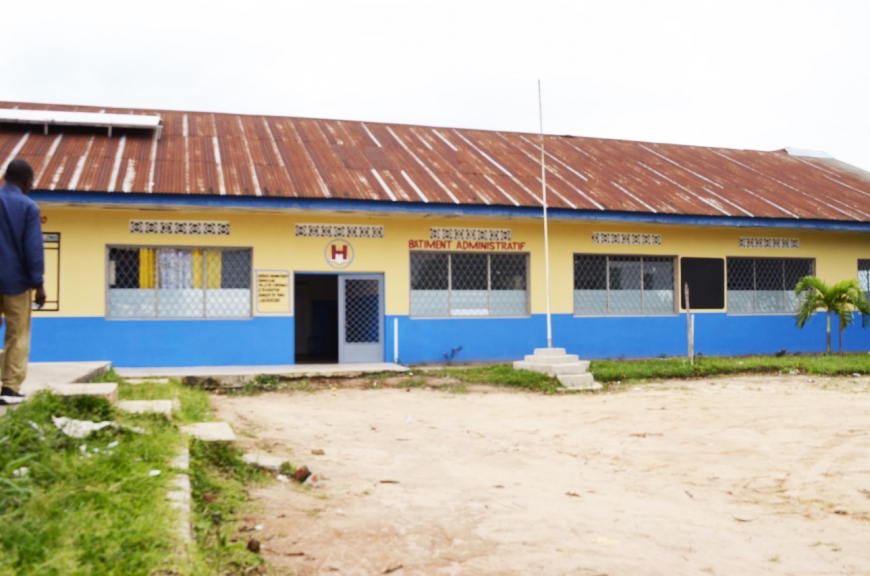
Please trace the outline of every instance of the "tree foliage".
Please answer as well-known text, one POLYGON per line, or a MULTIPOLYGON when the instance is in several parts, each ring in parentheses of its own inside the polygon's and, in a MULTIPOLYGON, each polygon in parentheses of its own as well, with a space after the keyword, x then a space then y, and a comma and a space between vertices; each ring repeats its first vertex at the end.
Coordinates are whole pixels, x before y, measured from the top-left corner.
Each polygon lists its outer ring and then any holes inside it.
POLYGON ((870 322, 870 304, 866 299, 864 293, 856 279, 843 280, 831 286, 815 276, 806 276, 799 281, 795 288, 795 294, 800 298, 795 320, 798 328, 803 328, 816 311, 824 311, 827 316, 826 342, 827 352, 831 353, 831 322, 832 316, 837 316, 840 339, 840 351, 842 351, 842 332, 854 322, 856 310, 862 316, 862 326, 867 327, 870 322))

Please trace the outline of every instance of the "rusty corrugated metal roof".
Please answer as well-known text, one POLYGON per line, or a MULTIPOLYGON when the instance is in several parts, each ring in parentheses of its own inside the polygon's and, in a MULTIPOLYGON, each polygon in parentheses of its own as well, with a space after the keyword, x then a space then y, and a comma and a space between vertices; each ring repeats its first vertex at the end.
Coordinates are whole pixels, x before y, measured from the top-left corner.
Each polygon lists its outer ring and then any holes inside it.
MULTIPOLYGON (((0 168, 15 156, 28 160, 36 172, 35 189, 73 191, 272 196, 480 205, 541 206, 540 153, 538 136, 530 134, 331 120, 171 111, 104 109, 114 113, 161 115, 163 132, 116 129, 112 137, 95 129, 54 127, 46 134, 40 129, 0 124, 0 168)), ((870 221, 870 180, 825 159, 791 156, 783 151, 765 152, 561 136, 546 136, 548 204, 556 208, 672 214, 870 221)), ((0 103, 0 108, 43 109, 95 112, 96 107, 0 103)))

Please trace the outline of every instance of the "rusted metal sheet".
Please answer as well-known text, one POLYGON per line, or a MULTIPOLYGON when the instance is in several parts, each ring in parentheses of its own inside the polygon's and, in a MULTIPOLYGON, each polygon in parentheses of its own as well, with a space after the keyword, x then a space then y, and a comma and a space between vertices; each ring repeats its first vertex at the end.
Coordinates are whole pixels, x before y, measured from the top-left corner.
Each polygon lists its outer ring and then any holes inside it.
MULTIPOLYGON (((45 135, 41 127, 0 124, 0 168, 16 156, 28 160, 35 168, 37 189, 83 191, 358 199, 379 201, 541 207, 540 141, 538 135, 345 121, 150 110, 104 109, 108 112, 160 115, 164 131, 158 140, 153 130, 115 129, 111 138, 104 129, 52 126, 45 135)), ((836 162, 818 158, 791 156, 784 151, 760 152, 573 137, 546 136, 548 204, 555 208, 696 215, 870 221, 870 180, 836 162)), ((96 107, 0 103, 0 108, 100 112, 96 107)))

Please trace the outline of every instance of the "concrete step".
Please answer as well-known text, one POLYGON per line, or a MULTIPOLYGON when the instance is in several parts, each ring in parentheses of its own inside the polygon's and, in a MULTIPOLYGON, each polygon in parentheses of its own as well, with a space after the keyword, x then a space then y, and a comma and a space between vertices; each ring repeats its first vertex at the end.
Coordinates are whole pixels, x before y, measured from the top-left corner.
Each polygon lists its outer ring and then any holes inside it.
POLYGON ((67 383, 89 383, 110 368, 112 364, 108 361, 90 362, 28 362, 27 377, 24 386, 36 384, 67 383))
POLYGON ((189 453, 189 449, 183 448, 170 462, 170 466, 175 469, 185 472, 189 470, 189 464, 190 458, 189 453))
POLYGON ((243 461, 249 464, 271 471, 279 471, 282 464, 287 460, 276 456, 259 453, 247 453, 243 455, 243 461))
POLYGON ((220 421, 218 422, 202 422, 180 427, 180 431, 205 441, 222 441, 231 442, 237 439, 231 427, 227 422, 220 421))
POLYGON ((173 400, 136 400, 134 401, 119 401, 117 404, 118 408, 133 413, 156 413, 165 415, 168 418, 172 418, 173 412, 173 400))
POLYGON ((30 396, 39 391, 44 390, 50 390, 56 394, 63 396, 71 396, 80 395, 99 396, 104 397, 112 403, 117 402, 118 396, 118 385, 114 383, 71 384, 29 384, 25 383, 21 389, 21 393, 26 396, 30 396))
POLYGON ((534 351, 534 355, 539 356, 561 356, 565 355, 566 351, 564 348, 536 348, 534 351))
POLYGON ((166 497, 171 507, 177 509, 179 513, 178 522, 178 536, 186 543, 192 542, 193 538, 193 530, 190 522, 192 498, 192 492, 189 474, 178 474, 172 481, 175 489, 168 492, 166 497))
POLYGON ((527 355, 523 358, 525 362, 536 364, 553 364, 562 363, 579 362, 579 356, 572 354, 566 354, 562 356, 543 356, 527 355))
POLYGON ((580 374, 561 375, 557 377, 563 387, 574 390, 598 390, 602 389, 602 385, 594 381, 594 376, 590 373, 580 374))
POLYGON ((568 363, 543 364, 531 363, 524 361, 517 361, 512 365, 516 369, 523 369, 547 374, 553 376, 567 374, 582 374, 587 372, 589 365, 589 361, 580 361, 568 363))
POLYGON ((133 385, 153 384, 157 385, 170 384, 170 378, 153 377, 148 378, 131 378, 125 379, 125 383, 133 385))

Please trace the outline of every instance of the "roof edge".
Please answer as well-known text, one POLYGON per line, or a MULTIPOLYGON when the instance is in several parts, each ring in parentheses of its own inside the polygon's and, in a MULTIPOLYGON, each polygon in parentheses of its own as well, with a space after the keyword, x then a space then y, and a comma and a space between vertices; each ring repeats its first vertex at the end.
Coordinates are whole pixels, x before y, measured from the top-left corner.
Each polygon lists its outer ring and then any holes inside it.
MULTIPOLYGON (((209 196, 172 194, 114 193, 34 190, 29 194, 32 200, 46 204, 83 204, 127 206, 134 209, 149 206, 234 209, 287 210, 312 211, 316 210, 374 212, 420 215, 462 216, 487 218, 498 217, 543 218, 543 209, 533 207, 479 206, 354 200, 346 199, 312 199, 277 197, 209 196)), ((870 233, 870 222, 712 216, 606 211, 577 210, 550 208, 547 215, 554 220, 564 220, 705 226, 714 227, 801 229, 870 233)))

